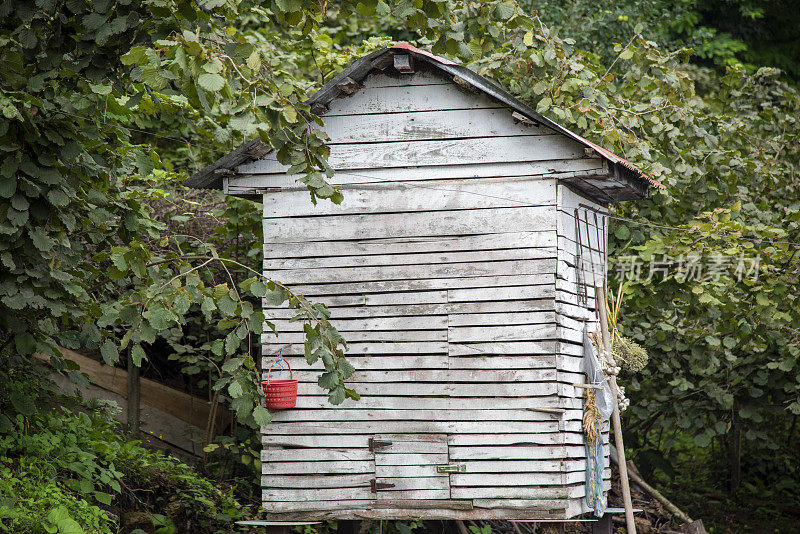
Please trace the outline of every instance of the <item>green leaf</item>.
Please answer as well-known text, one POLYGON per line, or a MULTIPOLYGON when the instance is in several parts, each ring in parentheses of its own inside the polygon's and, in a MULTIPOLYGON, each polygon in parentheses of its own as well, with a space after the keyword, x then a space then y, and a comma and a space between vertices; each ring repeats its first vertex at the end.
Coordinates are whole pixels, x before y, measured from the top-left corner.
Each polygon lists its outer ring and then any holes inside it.
POLYGON ((236 336, 234 332, 230 332, 225 339, 225 343, 224 347, 225 349, 225 353, 229 355, 234 353, 238 349, 240 345, 240 339, 236 336))
POLYGON ((237 398, 241 397, 243 393, 243 389, 240 383, 234 380, 228 387, 228 391, 229 395, 233 398, 237 398))
POLYGON ((17 179, 15 175, 10 177, 0 179, 0 197, 7 198, 11 198, 15 194, 17 187, 17 179))
POLYGON ((225 362, 222 366, 222 371, 229 374, 241 367, 244 362, 243 358, 232 358, 225 362))
POLYGON ((545 97, 538 102, 537 107, 537 111, 541 113, 543 113, 550 109, 550 108, 552 104, 552 99, 549 97, 545 97))
POLYGON ((233 316, 237 308, 237 304, 227 293, 217 301, 216 305, 220 312, 226 316, 233 316))
POLYGON ((265 284, 260 281, 256 280, 250 285, 249 291, 255 296, 259 298, 265 297, 267 293, 267 288, 265 284))
POLYGON ((102 95, 107 95, 112 91, 112 86, 110 85, 94 84, 90 84, 90 88, 94 93, 102 95))
POLYGON ((132 347, 131 352, 131 357, 133 362, 137 367, 141 367, 141 364, 144 359, 146 359, 146 355, 141 345, 137 343, 132 347))
POLYGON ((39 251, 46 252, 52 249, 54 242, 47 234, 43 227, 38 227, 28 232, 34 245, 39 251))
POLYGON ((497 16, 501 19, 506 20, 510 18, 514 15, 515 9, 514 3, 510 2, 503 2, 496 5, 496 12, 497 16))
POLYGON ((254 408, 253 413, 253 417, 257 425, 262 426, 266 426, 271 422, 272 418, 269 412, 263 407, 259 405, 254 408))
POLYGON ((149 155, 139 151, 136 151, 134 155, 135 164, 137 168, 139 174, 143 176, 148 176, 154 170, 154 165, 152 159, 149 155))
POLYGON ((693 440, 695 444, 702 448, 708 447, 711 441, 708 435, 704 434, 699 434, 694 436, 693 440))
POLYGON ((113 365, 119 361, 119 353, 118 348, 115 342, 111 339, 107 339, 101 346, 100 351, 104 361, 108 365, 113 365))
POLYGON ((123 65, 130 65, 139 64, 142 59, 146 59, 146 54, 145 56, 146 48, 143 46, 137 46, 132 48, 125 54, 120 57, 120 60, 123 65))
POLYGON ((96 500, 101 503, 107 506, 110 506, 112 501, 112 497, 110 494, 100 491, 95 491, 93 494, 96 500))
POLYGON ((113 264, 119 271, 124 272, 128 270, 128 266, 123 253, 121 252, 115 252, 110 255, 110 258, 113 264))
POLYGON ((27 332, 15 335, 15 338, 14 338, 16 350, 23 355, 27 355, 31 354, 35 351, 37 344, 35 339, 32 334, 27 332))
POLYGON ((335 388, 339 383, 337 372, 327 372, 322 374, 318 379, 318 385, 322 388, 327 390, 331 390, 335 388))
POLYGON ((271 306, 279 306, 287 300, 289 296, 288 292, 281 287, 277 286, 275 288, 267 293, 265 297, 267 303, 271 306))
POLYGON ((225 85, 225 79, 221 75, 213 73, 203 73, 198 78, 198 82, 201 87, 207 91, 214 92, 220 91, 225 85))
POLYGON ((532 46, 533 42, 534 36, 532 32, 528 32, 524 35, 523 42, 526 46, 532 46))
POLYGON ((330 392, 329 397, 329 402, 334 405, 339 405, 344 401, 346 397, 344 387, 340 385, 335 388, 330 392))

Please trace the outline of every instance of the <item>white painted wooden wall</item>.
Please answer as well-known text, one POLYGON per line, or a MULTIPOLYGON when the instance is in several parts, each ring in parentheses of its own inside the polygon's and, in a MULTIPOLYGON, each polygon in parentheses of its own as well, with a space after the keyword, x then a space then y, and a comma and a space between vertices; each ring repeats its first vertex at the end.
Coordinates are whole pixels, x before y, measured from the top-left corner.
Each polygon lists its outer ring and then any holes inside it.
MULTIPOLYGON (((314 207, 307 194, 272 156, 239 168, 239 177, 225 181, 225 191, 234 194, 263 194, 265 250, 264 273, 331 307, 333 322, 349 342, 349 358, 358 370, 349 382, 363 398, 333 407, 316 383, 322 365, 309 369, 303 358, 303 329, 288 310, 265 308, 281 333, 262 337, 265 356, 282 347, 300 382, 297 408, 274 413, 274 422, 263 429, 263 508, 289 519, 354 518, 567 518, 583 512, 585 455, 580 424, 583 391, 571 384, 586 382, 580 368, 583 319, 594 319, 594 294, 579 302, 574 208, 581 204, 603 210, 560 184, 557 178, 602 172, 602 161, 585 157, 582 146, 552 131, 515 122, 509 109, 433 74, 423 72, 398 78, 372 74, 357 94, 333 101, 323 121, 331 140, 331 160, 346 200, 339 206, 323 201, 314 207), (465 464, 464 474, 441 475, 436 465, 465 464), (369 438, 390 441, 392 446, 372 452, 368 449, 369 438), (369 486, 372 479, 395 486, 373 494, 369 486)), ((583 260, 583 278, 592 262, 601 283, 606 259, 595 254, 583 260)))

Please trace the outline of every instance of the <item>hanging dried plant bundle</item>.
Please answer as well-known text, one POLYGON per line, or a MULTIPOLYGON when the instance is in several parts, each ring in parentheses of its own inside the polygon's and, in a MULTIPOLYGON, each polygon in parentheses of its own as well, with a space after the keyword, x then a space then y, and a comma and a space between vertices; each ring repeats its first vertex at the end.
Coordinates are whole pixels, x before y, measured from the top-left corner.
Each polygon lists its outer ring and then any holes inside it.
POLYGON ((615 360, 623 367, 630 372, 639 372, 647 365, 649 357, 645 349, 633 340, 623 336, 618 336, 614 341, 612 348, 612 352, 615 360))
POLYGON ((584 410, 582 421, 582 425, 588 444, 593 450, 596 448, 599 437, 597 421, 598 422, 601 415, 597 406, 596 401, 595 393, 593 389, 587 388, 584 392, 585 399, 584 410))

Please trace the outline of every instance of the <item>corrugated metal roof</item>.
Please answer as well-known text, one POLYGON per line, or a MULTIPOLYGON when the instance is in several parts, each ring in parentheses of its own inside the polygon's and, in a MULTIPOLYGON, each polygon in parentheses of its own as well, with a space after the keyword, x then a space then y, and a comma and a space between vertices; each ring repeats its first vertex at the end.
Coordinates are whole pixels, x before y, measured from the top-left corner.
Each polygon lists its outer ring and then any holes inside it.
MULTIPOLYGON (((643 197, 648 187, 653 186, 664 190, 665 186, 646 175, 633 164, 540 114, 489 80, 461 65, 406 43, 401 43, 374 52, 353 62, 338 75, 328 82, 307 101, 315 113, 323 114, 326 107, 333 99, 350 94, 345 89, 352 87, 353 82, 359 83, 373 71, 385 69, 396 52, 403 51, 445 73, 455 78, 461 86, 465 84, 508 106, 529 119, 577 141, 595 152, 608 163, 612 171, 618 172, 627 178, 641 183, 640 195, 643 197)), ((262 158, 269 150, 259 139, 245 144, 204 169, 193 175, 183 183, 188 186, 199 188, 221 188, 222 175, 234 172, 237 166, 262 158)))

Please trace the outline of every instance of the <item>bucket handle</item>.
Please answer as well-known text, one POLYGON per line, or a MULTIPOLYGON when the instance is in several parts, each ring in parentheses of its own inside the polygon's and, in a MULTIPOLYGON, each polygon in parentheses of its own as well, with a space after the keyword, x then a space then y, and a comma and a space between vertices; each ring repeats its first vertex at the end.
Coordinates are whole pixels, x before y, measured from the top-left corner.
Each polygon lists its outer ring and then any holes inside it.
POLYGON ((284 363, 288 369, 290 373, 290 380, 293 379, 293 373, 288 361, 285 360, 282 355, 283 348, 281 348, 278 358, 272 362, 268 370, 268 375, 266 381, 268 386, 270 382, 270 377, 273 367, 276 363, 279 365, 280 373, 284 372, 283 365, 284 363))

